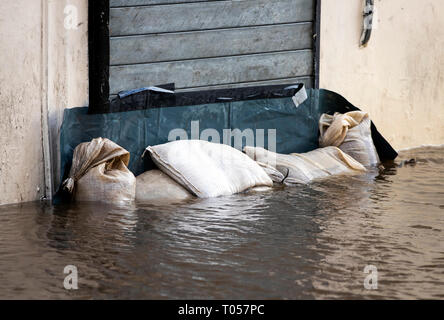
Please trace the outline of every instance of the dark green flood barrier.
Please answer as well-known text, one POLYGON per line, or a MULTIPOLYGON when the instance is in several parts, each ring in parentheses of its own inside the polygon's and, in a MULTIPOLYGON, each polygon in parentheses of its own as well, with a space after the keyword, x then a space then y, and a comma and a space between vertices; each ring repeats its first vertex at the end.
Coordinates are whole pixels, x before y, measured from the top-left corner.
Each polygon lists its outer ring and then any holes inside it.
MULTIPOLYGON (((299 153, 307 152, 318 148, 318 120, 323 113, 345 112, 359 110, 340 95, 332 91, 321 89, 306 89, 308 98, 297 107, 292 99, 293 94, 301 88, 289 90, 287 96, 269 94, 260 99, 255 99, 253 95, 236 99, 224 97, 206 99, 211 102, 192 105, 190 100, 184 105, 176 106, 172 103, 163 107, 150 107, 146 109, 120 112, 111 112, 99 114, 88 114, 88 108, 84 107, 65 110, 60 139, 61 153, 61 179, 66 176, 70 168, 74 149, 78 144, 100 137, 108 138, 129 151, 131 156, 129 168, 136 176, 153 168, 152 160, 142 156, 146 147, 168 142, 170 131, 176 129, 182 129, 192 139, 192 122, 196 133, 196 122, 200 133, 207 129, 217 130, 222 140, 224 130, 242 130, 251 129, 255 132, 263 130, 266 149, 269 130, 276 129, 276 152, 286 154, 294 152, 299 153)), ((372 123, 372 136, 381 161, 395 160, 397 154, 372 123)), ((242 148, 247 142, 243 141, 242 148)))

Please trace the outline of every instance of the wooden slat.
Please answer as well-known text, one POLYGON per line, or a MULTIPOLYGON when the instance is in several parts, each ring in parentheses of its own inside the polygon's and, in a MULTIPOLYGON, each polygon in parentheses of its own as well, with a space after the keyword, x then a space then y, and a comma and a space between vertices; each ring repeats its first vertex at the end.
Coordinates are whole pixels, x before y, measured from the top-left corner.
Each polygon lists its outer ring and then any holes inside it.
POLYGON ((110 9, 110 28, 111 36, 132 35, 171 32, 250 26, 312 21, 313 17, 313 0, 241 0, 239 1, 215 1, 203 3, 190 3, 169 5, 115 8, 110 9))
POLYGON ((182 3, 201 2, 223 1, 227 1, 225 0, 110 0, 110 6, 111 8, 116 7, 137 6, 157 5, 162 4, 173 4, 177 3, 178 4, 182 3))
POLYGON ((311 75, 313 70, 313 54, 311 50, 301 50, 278 53, 273 53, 216 58, 170 62, 121 66, 111 66, 110 71, 110 93, 115 94, 123 90, 138 88, 159 83, 176 83, 177 89, 204 86, 218 85, 267 80, 272 80, 311 75))
POLYGON ((251 82, 240 83, 221 85, 211 86, 199 87, 183 89, 175 90, 178 92, 186 92, 193 91, 208 90, 225 89, 243 87, 260 86, 271 85, 286 84, 290 85, 291 84, 304 83, 307 88, 313 88, 313 77, 295 77, 293 78, 274 80, 270 80, 251 82))
POLYGON ((215 57, 269 52, 312 48, 312 22, 307 23, 244 28, 178 33, 170 33, 159 35, 152 35, 111 38, 111 65, 118 65, 178 60, 198 58, 215 57))

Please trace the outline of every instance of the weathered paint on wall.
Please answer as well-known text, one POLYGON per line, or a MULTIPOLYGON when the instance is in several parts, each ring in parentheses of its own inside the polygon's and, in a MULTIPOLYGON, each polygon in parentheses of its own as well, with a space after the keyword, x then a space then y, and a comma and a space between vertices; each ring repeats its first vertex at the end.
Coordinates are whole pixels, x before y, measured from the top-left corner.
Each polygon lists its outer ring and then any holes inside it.
POLYGON ((44 186, 42 139, 41 128, 42 76, 42 52, 41 21, 42 13, 40 1, 26 0, 0 1, 0 59, 1 63, 0 76, 0 204, 38 199, 42 194, 44 186))
MULTIPOLYGON (((0 2, 0 59, 1 63, 0 76, 0 205, 4 204, 37 200, 45 195, 45 181, 44 142, 48 136, 44 126, 49 127, 51 140, 54 146, 47 158, 52 160, 53 164, 57 163, 58 130, 62 119, 62 113, 65 108, 85 105, 87 101, 88 78, 87 65, 87 0, 13 0, 0 2), (73 5, 77 8, 79 25, 77 29, 67 30, 64 26, 65 15, 64 10, 67 5, 73 5)), ((45 176, 51 180, 55 177, 50 172, 45 176)), ((57 166, 52 166, 55 173, 57 166)))
POLYGON ((376 12, 376 24, 367 48, 359 48, 359 43, 363 19, 362 14, 364 1, 356 0, 322 0, 321 35, 320 87, 340 92, 352 103, 369 112, 378 128, 397 149, 427 144, 444 144, 444 20, 442 16, 444 9, 444 1, 440 0, 375 0, 376 12))
MULTIPOLYGON (((51 146, 51 161, 53 190, 57 187, 60 182, 60 170, 59 166, 60 150, 59 142, 60 128, 63 118, 63 112, 65 108, 84 106, 88 104, 88 0, 50 0, 48 7, 48 94, 49 123, 51 146), (70 18, 63 12, 67 6, 74 6, 77 10, 77 21, 75 29, 65 28, 65 20, 70 18)), ((67 26, 71 27, 71 20, 66 20, 67 26)), ((71 13, 68 9, 67 14, 71 13)))

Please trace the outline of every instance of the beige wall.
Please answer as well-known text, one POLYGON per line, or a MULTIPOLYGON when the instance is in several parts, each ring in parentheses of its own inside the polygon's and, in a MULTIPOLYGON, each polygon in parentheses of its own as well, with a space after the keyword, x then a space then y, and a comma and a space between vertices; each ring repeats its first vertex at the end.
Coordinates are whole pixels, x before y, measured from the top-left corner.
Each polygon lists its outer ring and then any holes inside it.
POLYGON ((64 108, 86 105, 87 99, 87 0, 1 0, 0 5, 0 63, 0 205, 4 204, 37 200, 51 190, 53 175, 50 169, 45 171, 45 158, 47 169, 57 156, 58 130, 64 108), (79 15, 79 27, 75 30, 64 29, 64 7, 69 4, 76 5, 79 15), (55 148, 49 147, 51 140, 55 148))
POLYGON ((377 14, 376 25, 367 48, 359 48, 359 42, 362 25, 363 0, 322 0, 321 27, 320 87, 340 92, 352 103, 369 112, 377 127, 396 149, 428 144, 444 144, 444 0, 375 0, 377 14))
POLYGON ((42 88, 42 55, 41 20, 42 14, 40 1, 27 0, 17 0, 15 1, 0 1, 0 61, 1 65, 0 74, 0 204, 30 200, 39 198, 44 188, 43 158, 41 126, 42 88))

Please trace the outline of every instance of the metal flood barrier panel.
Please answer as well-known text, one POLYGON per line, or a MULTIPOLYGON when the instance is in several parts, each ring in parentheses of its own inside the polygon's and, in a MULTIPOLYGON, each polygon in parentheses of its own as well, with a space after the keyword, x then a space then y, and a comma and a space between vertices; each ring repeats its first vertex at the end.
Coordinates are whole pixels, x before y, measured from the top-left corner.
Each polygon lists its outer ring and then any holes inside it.
POLYGON ((279 84, 302 82, 309 88, 314 86, 314 44, 316 0, 118 0, 110 0, 109 22, 110 26, 110 97, 114 98, 120 92, 150 86, 161 83, 175 83, 178 91, 188 91, 279 84))

